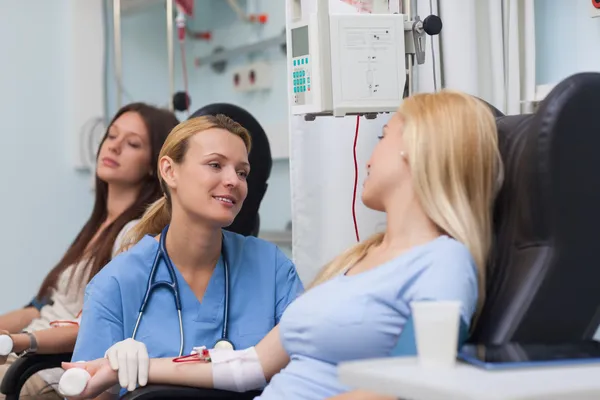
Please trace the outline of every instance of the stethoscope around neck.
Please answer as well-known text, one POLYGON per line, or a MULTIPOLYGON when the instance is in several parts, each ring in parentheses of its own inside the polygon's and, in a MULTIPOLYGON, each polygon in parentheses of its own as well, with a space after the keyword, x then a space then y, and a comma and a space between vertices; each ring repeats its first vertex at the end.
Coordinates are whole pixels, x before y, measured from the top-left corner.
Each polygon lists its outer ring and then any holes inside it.
MULTIPOLYGON (((168 254, 166 247, 166 238, 169 226, 168 224, 162 231, 159 242, 159 246, 155 256, 149 277, 145 294, 132 335, 132 339, 135 339, 143 314, 147 307, 154 290, 159 288, 164 287, 171 291, 173 295, 178 316, 180 337, 180 342, 179 357, 183 356, 184 342, 184 336, 182 316, 182 309, 179 286, 174 266, 168 254), (161 258, 164 259, 171 281, 154 281, 159 267, 161 258)), ((234 345, 228 338, 229 287, 229 267, 225 245, 225 239, 223 236, 222 240, 221 253, 224 265, 225 285, 224 289, 225 297, 224 301, 223 322, 221 337, 215 344, 213 348, 229 349, 234 350, 234 345)))

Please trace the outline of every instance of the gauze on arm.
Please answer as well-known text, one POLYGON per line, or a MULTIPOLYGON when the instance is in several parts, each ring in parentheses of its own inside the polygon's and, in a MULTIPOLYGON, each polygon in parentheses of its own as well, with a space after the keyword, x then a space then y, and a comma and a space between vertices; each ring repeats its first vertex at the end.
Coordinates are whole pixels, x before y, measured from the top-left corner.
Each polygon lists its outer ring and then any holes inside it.
POLYGON ((236 350, 214 349, 209 351, 212 363, 213 381, 213 388, 238 392, 244 392, 252 390, 263 389, 267 384, 262 367, 255 349, 256 348, 252 347, 244 350, 236 350))

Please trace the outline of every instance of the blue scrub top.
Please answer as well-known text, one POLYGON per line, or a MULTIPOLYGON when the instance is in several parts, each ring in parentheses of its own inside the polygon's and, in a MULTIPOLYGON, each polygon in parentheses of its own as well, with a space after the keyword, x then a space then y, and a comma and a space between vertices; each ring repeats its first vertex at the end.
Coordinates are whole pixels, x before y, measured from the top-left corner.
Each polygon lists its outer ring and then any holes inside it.
MULTIPOLYGON (((279 326, 282 343, 292 361, 274 377, 258 399, 263 400, 322 400, 351 390, 338 381, 337 366, 340 362, 400 355, 399 339, 411 317, 410 302, 416 300, 461 300, 461 324, 468 328, 476 307, 478 295, 477 272, 474 262, 467 248, 460 243, 446 236, 442 236, 426 244, 416 247, 394 259, 368 271, 355 275, 341 275, 308 291, 287 309, 279 326)), ((414 354, 413 346, 403 346, 409 353, 414 354)))
MULTIPOLYGON (((229 264, 230 278, 229 339, 239 350, 256 345, 279 321, 286 307, 302 292, 303 288, 293 264, 275 245, 254 237, 247 237, 224 230, 224 242, 229 264)), ((106 350, 114 344, 132 336, 138 313, 146 291, 148 279, 159 244, 152 236, 146 236, 135 246, 115 258, 100 271, 87 286, 80 328, 72 361, 87 361, 104 357, 106 350)), ((204 345, 211 349, 222 334, 225 288, 224 265, 221 257, 212 275, 201 303, 176 267, 175 271, 180 290, 184 336, 184 354, 189 354, 193 347, 204 345)), ((144 342, 151 358, 178 356, 180 344, 179 323, 172 292, 165 288, 157 288, 154 292, 143 316, 135 339, 144 342)), ((155 281, 164 280, 171 281, 165 263, 161 260, 155 281)))

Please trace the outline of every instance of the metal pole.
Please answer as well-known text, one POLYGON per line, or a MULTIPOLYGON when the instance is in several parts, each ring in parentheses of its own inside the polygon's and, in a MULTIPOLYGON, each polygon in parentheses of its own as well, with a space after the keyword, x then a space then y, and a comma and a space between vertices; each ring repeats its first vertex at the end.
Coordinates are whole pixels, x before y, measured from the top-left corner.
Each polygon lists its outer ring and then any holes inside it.
POLYGON ((121 36, 121 0, 113 0, 113 31, 114 53, 115 77, 117 85, 116 92, 117 101, 116 102, 117 109, 121 109, 122 93, 122 59, 121 36))
MULTIPOLYGON (((408 96, 411 96, 413 93, 413 82, 414 54, 406 54, 406 65, 408 85, 408 96)), ((405 0, 402 2, 403 14, 408 16, 408 20, 412 22, 415 18, 417 13, 416 7, 413 7, 413 0, 405 0)))
POLYGON ((173 98, 175 90, 174 75, 174 58, 173 43, 174 37, 173 14, 173 0, 166 0, 167 36, 168 69, 169 77, 169 110, 174 111, 173 98))
POLYGON ((411 17, 410 12, 411 14, 412 6, 412 1, 410 0, 403 0, 402 3, 403 12, 404 14, 409 16, 409 18, 411 17))

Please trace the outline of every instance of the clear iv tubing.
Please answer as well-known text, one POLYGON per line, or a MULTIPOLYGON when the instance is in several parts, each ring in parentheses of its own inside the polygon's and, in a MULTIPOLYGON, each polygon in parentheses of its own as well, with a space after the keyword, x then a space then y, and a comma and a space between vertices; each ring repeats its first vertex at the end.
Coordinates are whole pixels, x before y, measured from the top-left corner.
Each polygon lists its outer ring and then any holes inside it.
POLYGON ((81 316, 82 312, 82 310, 81 309, 77 315, 76 314, 75 320, 59 320, 51 321, 50 324, 51 328, 60 327, 67 325, 79 326, 79 323, 75 321, 81 316))
POLYGON ((178 38, 180 42, 184 42, 186 33, 185 28, 185 15, 182 9, 178 7, 177 8, 178 12, 176 18, 176 24, 178 36, 178 38))

